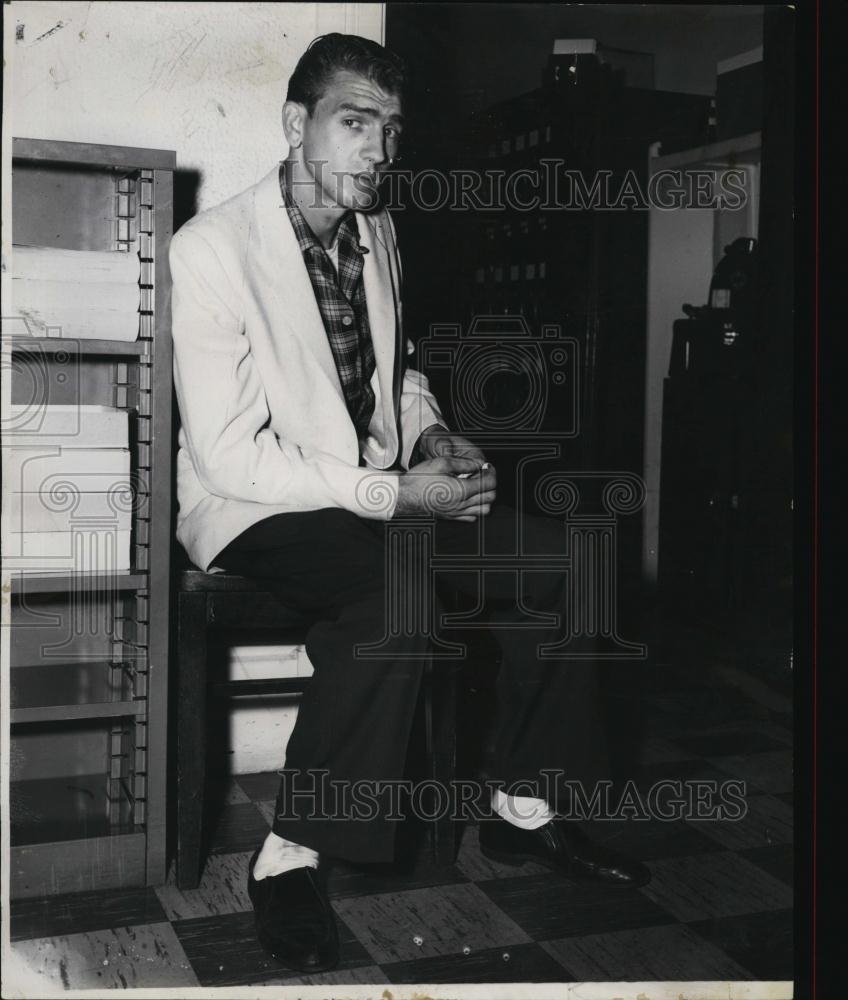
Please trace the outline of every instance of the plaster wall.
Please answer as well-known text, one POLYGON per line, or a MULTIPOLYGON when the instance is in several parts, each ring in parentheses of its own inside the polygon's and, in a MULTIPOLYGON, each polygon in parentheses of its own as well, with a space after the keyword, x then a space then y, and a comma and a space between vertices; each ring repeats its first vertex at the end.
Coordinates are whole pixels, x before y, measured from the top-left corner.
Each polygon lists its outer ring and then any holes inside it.
POLYGON ((380 41, 383 33, 383 4, 226 2, 170 3, 146 2, 36 2, 20 0, 6 8, 6 81, 4 103, 8 118, 7 135, 173 149, 177 151, 179 170, 196 174, 191 185, 194 204, 182 209, 184 217, 223 200, 260 179, 287 151, 281 125, 281 108, 289 75, 301 53, 315 36, 331 31, 355 33, 380 41))

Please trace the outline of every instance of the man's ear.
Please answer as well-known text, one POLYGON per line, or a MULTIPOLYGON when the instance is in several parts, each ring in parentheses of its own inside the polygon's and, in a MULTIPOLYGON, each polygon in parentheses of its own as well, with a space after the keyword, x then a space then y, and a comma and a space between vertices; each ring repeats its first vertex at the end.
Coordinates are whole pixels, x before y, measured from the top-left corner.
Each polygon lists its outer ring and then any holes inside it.
POLYGON ((286 140, 291 148, 299 148, 303 142, 304 123, 308 115, 306 107, 302 103, 291 101, 286 101, 283 106, 283 127, 286 140))

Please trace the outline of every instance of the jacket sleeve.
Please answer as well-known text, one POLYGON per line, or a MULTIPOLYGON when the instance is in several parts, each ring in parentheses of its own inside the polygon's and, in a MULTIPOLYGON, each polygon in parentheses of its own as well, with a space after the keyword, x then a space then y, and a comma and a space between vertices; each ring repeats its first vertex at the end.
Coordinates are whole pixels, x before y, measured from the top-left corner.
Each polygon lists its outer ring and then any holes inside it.
POLYGON ((397 473, 361 469, 326 453, 303 454, 297 444, 281 439, 269 425, 270 417, 262 382, 252 354, 231 276, 206 238, 184 228, 172 239, 170 253, 175 387, 187 448, 198 478, 209 493, 229 499, 290 506, 302 510, 338 507, 372 519, 389 519, 397 502, 397 473))
MULTIPOLYGON (((406 368, 403 379, 400 403, 400 417, 402 446, 401 461, 404 468, 409 469, 415 447, 422 432, 428 427, 434 424, 447 425, 442 415, 437 401, 431 392, 426 376, 413 368, 406 368)), ((414 349, 412 342, 407 343, 407 353, 411 354, 414 349)))

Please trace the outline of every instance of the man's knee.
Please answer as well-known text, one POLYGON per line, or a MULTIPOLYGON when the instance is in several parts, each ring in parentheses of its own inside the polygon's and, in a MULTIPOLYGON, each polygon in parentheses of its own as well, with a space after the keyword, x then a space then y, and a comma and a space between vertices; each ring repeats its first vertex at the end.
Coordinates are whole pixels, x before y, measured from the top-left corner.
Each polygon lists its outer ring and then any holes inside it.
POLYGON ((336 508, 329 508, 314 512, 315 517, 311 526, 313 537, 319 540, 324 562, 343 568, 362 589, 362 596, 376 592, 382 592, 385 573, 385 553, 383 523, 370 522, 347 510, 336 508))
POLYGON ((317 529, 322 529, 330 535, 341 533, 347 535, 355 534, 367 538, 371 536, 368 522, 351 511, 341 508, 324 508, 309 512, 309 518, 317 529))

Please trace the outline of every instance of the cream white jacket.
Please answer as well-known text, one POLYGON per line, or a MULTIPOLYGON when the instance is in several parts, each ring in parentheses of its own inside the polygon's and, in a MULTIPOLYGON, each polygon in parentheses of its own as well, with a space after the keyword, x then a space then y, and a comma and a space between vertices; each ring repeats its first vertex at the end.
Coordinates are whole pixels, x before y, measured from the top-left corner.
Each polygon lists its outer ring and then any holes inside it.
POLYGON ((175 387, 181 416, 177 460, 177 536, 194 564, 207 571, 217 553, 251 524, 276 513, 341 507, 365 518, 390 519, 396 506, 398 471, 386 471, 399 459, 405 469, 421 430, 443 420, 424 375, 405 367, 407 348, 402 336, 399 263, 393 226, 387 212, 372 215, 356 214, 361 245, 366 247, 363 275, 376 367, 372 382, 377 402, 360 463, 359 445, 346 405, 328 340, 305 264, 281 197, 277 166, 259 183, 221 205, 197 215, 174 236, 170 250, 175 387))

